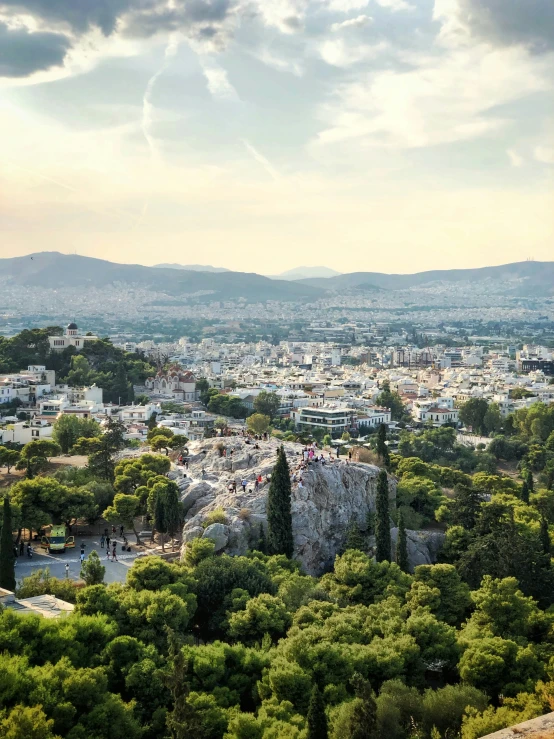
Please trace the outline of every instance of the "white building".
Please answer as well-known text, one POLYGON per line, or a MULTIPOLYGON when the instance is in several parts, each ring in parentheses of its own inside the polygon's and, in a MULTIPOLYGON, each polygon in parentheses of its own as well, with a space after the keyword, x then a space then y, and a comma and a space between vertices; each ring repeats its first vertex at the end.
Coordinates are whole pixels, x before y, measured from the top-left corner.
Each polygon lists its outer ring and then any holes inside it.
POLYGON ((363 409, 363 415, 359 415, 356 420, 358 428, 361 432, 365 429, 375 428, 384 424, 387 425, 392 422, 392 415, 390 409, 378 407, 379 406, 370 406, 363 409))
POLYGON ((80 335, 78 328, 76 323, 72 322, 66 328, 63 336, 50 336, 49 339, 50 347, 51 351, 62 351, 71 346, 75 347, 79 351, 83 349, 86 342, 99 340, 97 336, 89 335, 80 335))
POLYGON ((357 410, 350 408, 343 408, 335 406, 324 406, 319 408, 309 407, 304 407, 294 411, 291 414, 296 426, 302 428, 310 428, 308 427, 322 428, 326 433, 333 434, 342 433, 356 427, 357 410))
POLYGON ((44 420, 33 419, 32 421, 23 421, 7 425, 0 432, 2 443, 10 442, 24 445, 32 441, 41 440, 51 440, 53 429, 52 424, 44 420))
POLYGON ((146 380, 145 385, 147 389, 161 395, 169 396, 182 401, 194 401, 198 400, 199 392, 196 388, 196 379, 192 372, 183 370, 179 365, 172 365, 167 372, 160 370, 155 377, 151 377, 146 380))

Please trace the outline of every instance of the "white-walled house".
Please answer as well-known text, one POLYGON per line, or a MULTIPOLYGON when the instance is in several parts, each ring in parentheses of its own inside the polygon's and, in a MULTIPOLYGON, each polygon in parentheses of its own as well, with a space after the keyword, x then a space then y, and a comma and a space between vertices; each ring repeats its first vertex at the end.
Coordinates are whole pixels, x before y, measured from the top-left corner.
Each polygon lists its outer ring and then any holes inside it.
POLYGON ((360 431, 367 429, 377 428, 383 424, 387 425, 392 422, 392 415, 390 409, 378 407, 378 406, 363 407, 362 415, 358 415, 356 420, 357 426, 360 431))
POLYGON ((415 416, 416 420, 422 423, 432 422, 433 426, 440 426, 448 424, 457 424, 459 414, 457 409, 451 408, 447 408, 436 406, 426 406, 422 407, 414 408, 415 416))
POLYGON ((33 419, 33 421, 23 421, 7 425, 7 426, 0 430, 1 440, 2 443, 10 442, 24 445, 32 441, 41 440, 49 440, 52 438, 53 428, 52 423, 42 420, 33 419))

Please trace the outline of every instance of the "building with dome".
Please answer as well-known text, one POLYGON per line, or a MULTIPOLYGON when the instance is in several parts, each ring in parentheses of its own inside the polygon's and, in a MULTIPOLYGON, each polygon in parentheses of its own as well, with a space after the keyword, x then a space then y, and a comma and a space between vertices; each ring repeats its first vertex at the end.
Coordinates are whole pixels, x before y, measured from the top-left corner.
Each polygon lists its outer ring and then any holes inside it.
POLYGON ((192 372, 183 370, 179 365, 172 365, 167 371, 159 370, 155 377, 150 377, 146 380, 145 385, 147 389, 157 394, 174 397, 176 400, 187 401, 194 401, 198 400, 199 394, 196 387, 196 379, 192 372))
POLYGON ((62 351, 71 346, 75 347, 78 351, 82 350, 86 342, 94 341, 98 340, 98 337, 93 335, 80 335, 78 327, 76 323, 70 322, 64 331, 63 336, 50 336, 49 339, 50 347, 51 351, 62 351))

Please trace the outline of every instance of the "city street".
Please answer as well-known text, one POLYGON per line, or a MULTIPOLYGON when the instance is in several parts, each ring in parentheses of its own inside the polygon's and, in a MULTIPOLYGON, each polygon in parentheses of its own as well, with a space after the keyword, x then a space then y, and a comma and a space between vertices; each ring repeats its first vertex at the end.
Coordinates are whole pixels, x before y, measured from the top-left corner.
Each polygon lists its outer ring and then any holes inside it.
POLYGON ((32 560, 25 555, 17 557, 15 572, 18 585, 21 579, 28 576, 35 570, 49 568, 52 575, 60 579, 66 577, 65 565, 69 564, 68 578, 79 581, 81 564, 80 559, 80 545, 82 541, 85 545, 85 553, 86 557, 93 551, 97 551, 103 564, 106 568, 105 579, 106 583, 125 581, 127 573, 136 558, 149 553, 138 549, 131 544, 132 552, 121 552, 122 541, 121 537, 116 537, 117 547, 117 562, 106 559, 106 549, 100 548, 100 539, 99 535, 76 537, 76 549, 68 549, 65 553, 47 554, 35 541, 32 560))

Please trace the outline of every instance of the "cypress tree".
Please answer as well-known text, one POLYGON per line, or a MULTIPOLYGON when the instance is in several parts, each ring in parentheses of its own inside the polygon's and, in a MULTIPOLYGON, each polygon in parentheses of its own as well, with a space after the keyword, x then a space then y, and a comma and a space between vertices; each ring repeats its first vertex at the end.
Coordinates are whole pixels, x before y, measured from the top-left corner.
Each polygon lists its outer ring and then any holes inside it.
POLYGON ((522 501, 527 504, 529 504, 530 497, 530 493, 527 481, 528 480, 524 478, 522 484, 520 496, 522 501))
POLYGON ((0 534, 0 587, 14 592, 16 586, 15 575, 15 563, 14 546, 12 534, 11 509, 10 507, 9 498, 5 495, 3 505, 3 517, 2 526, 0 534))
POLYGON ((181 524, 181 508, 179 498, 179 491, 177 485, 171 481, 167 486, 164 502, 164 517, 165 529, 174 540, 181 524))
POLYGON ((526 479, 528 489, 530 494, 534 492, 534 481, 532 472, 530 468, 526 468, 525 475, 525 481, 526 479))
POLYGON ((277 461, 272 472, 267 501, 267 537, 268 553, 273 554, 283 554, 291 558, 293 551, 292 520, 291 509, 291 490, 290 473, 283 447, 278 450, 277 461))
POLYGON ((550 557, 551 551, 551 545, 548 522, 544 516, 541 517, 540 532, 540 539, 543 552, 550 557))
POLYGON ((388 447, 386 443, 387 433, 387 428, 385 424, 382 424, 379 426, 378 433, 376 451, 383 461, 384 466, 388 468, 390 465, 390 455, 388 447))
POLYGON ((158 492, 155 499, 154 510, 154 524, 155 528, 161 536, 162 551, 165 551, 164 540, 164 535, 167 531, 165 509, 165 494, 161 492, 158 492))
POLYGON ((307 739, 328 739, 328 724, 323 697, 317 685, 314 685, 311 695, 309 705, 307 717, 308 725, 308 730, 307 739))
POLYGON ((409 566, 406 531, 404 524, 402 511, 398 512, 398 523, 397 521, 398 530, 396 546, 396 562, 402 571, 409 573, 409 566))
POLYGON ((391 553, 390 519, 389 512, 389 494, 388 479, 386 470, 381 469, 378 476, 376 502, 376 558, 378 562, 385 561, 390 561, 391 553))

